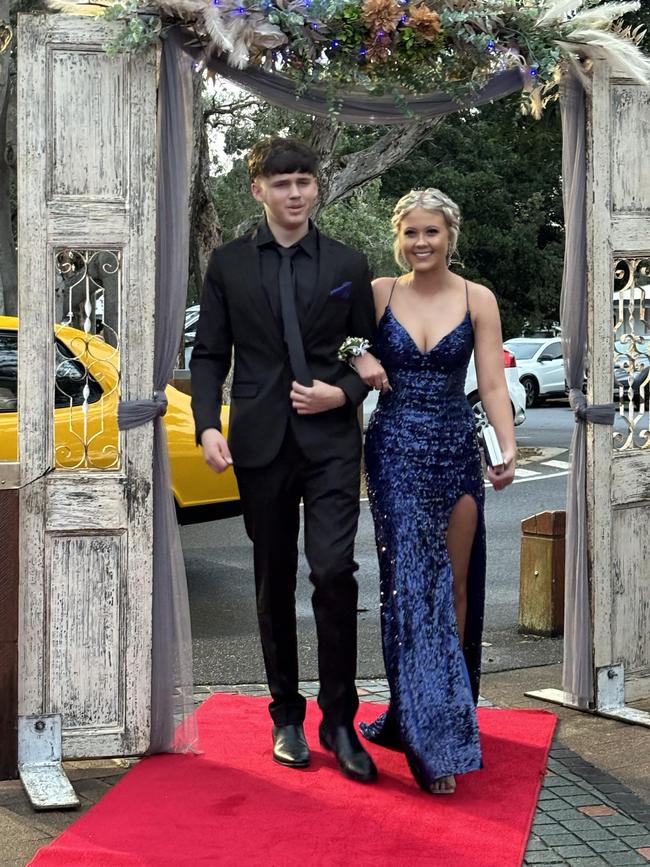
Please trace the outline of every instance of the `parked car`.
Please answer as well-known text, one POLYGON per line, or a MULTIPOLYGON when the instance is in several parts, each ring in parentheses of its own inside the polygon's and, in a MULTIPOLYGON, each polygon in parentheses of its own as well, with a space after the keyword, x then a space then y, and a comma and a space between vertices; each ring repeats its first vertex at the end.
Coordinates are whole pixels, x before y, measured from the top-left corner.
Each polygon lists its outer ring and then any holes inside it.
POLYGON ((638 409, 640 405, 642 397, 647 407, 650 400, 650 368, 647 364, 639 368, 633 373, 630 381, 630 375, 625 367, 614 364, 614 398, 615 402, 628 403, 630 385, 632 389, 632 399, 634 407, 638 409))
POLYGON ((184 332, 183 342, 184 352, 185 368, 189 368, 189 364, 196 337, 196 329, 200 312, 200 305, 196 304, 187 308, 185 313, 184 332))
MULTIPOLYGON (((517 366, 517 360, 514 354, 504 346, 503 355, 505 376, 511 401, 514 425, 519 425, 523 423, 526 417, 526 394, 524 388, 520 382, 517 366)), ((478 422, 484 415, 484 410, 479 396, 476 371, 473 353, 469 362, 465 385, 465 393, 478 422)), ((364 430, 367 426, 372 413, 376 406, 379 394, 377 391, 371 391, 363 404, 363 416, 364 430)))
MULTIPOLYGON (((100 337, 89 337, 88 349, 79 349, 86 346, 87 335, 76 329, 61 325, 57 330, 56 345, 55 418, 57 454, 57 464, 63 468, 79 466, 86 440, 91 465, 108 468, 113 463, 117 439, 118 369, 119 361, 114 350, 100 337), (78 434, 85 422, 89 435, 84 438, 78 434), (88 392, 85 419, 83 409, 85 388, 88 392)), ((205 464, 201 449, 195 445, 195 432, 189 397, 170 386, 165 390, 169 405, 164 420, 166 426, 173 492, 180 524, 240 514, 239 493, 232 468, 218 475, 205 464)), ((17 342, 18 320, 14 317, 0 317, 0 461, 17 460, 17 342)), ((225 405, 220 412, 223 429, 227 432, 229 410, 225 405)))
POLYGON ((526 392, 526 407, 530 408, 538 404, 548 397, 566 395, 566 388, 561 340, 556 338, 517 338, 506 341, 504 345, 516 355, 520 380, 526 392))
POLYGON ((191 306, 186 309, 185 314, 184 330, 187 334, 190 331, 194 332, 198 321, 200 310, 200 305, 196 304, 191 306))

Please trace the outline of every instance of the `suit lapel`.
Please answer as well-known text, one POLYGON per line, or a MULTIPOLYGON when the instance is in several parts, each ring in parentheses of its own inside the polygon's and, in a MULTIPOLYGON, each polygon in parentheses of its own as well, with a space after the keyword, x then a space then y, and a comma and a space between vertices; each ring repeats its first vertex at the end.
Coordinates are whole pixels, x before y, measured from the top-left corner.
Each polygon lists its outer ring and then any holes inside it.
POLYGON ((303 339, 307 338, 314 327, 318 322, 321 313, 328 299, 330 289, 334 286, 335 264, 333 246, 328 238, 320 233, 319 238, 319 261, 317 287, 310 305, 306 313, 302 329, 303 339))
POLYGON ((250 315, 256 317, 269 334, 282 343, 283 337, 280 326, 267 293, 263 286, 262 282, 258 251, 253 236, 243 239, 241 248, 236 251, 238 259, 236 263, 240 281, 240 290, 250 297, 250 315))

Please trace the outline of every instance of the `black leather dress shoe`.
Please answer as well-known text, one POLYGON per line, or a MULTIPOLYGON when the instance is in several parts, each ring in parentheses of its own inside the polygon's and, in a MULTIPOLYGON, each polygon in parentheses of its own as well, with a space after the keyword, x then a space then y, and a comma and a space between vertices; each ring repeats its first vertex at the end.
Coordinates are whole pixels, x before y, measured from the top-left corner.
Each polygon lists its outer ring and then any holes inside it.
POLYGON ((273 727, 273 759, 277 762, 288 767, 301 768, 308 767, 310 760, 310 753, 302 725, 289 724, 273 727))
POLYGON ((345 776, 353 780, 361 782, 370 782, 377 779, 377 770, 371 758, 362 746, 354 729, 350 726, 338 726, 330 728, 321 723, 319 731, 321 745, 326 749, 335 753, 340 769, 345 776))

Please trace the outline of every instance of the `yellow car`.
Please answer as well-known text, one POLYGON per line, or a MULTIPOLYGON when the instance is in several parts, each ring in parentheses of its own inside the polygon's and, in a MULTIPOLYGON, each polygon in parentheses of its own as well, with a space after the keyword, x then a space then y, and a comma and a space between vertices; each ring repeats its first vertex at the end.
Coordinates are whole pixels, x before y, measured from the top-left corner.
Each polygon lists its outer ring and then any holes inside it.
MULTIPOLYGON (((119 356, 117 351, 103 339, 66 326, 56 326, 56 354, 54 466, 61 469, 111 469, 119 466, 117 417, 119 356)), ((239 494, 232 467, 220 475, 214 472, 204 463, 201 449, 195 445, 195 436, 189 396, 168 385, 166 392, 168 407, 164 420, 167 434, 173 491, 180 523, 189 523, 240 514, 239 494)), ((17 318, 0 316, 0 461, 17 461, 17 318)), ((221 416, 223 429, 227 433, 229 409, 224 405, 221 416)))

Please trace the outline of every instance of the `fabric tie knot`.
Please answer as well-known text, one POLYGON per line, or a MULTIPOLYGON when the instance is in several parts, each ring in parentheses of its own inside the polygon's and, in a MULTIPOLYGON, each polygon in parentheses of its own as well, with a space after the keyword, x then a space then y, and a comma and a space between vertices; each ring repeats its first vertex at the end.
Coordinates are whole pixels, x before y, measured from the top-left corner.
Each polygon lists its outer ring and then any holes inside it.
POLYGON ((155 390, 152 399, 145 399, 126 401, 120 401, 118 408, 118 426, 120 430, 129 430, 148 423, 166 414, 168 406, 168 401, 164 391, 155 390))
POLYGON ((168 408, 168 401, 164 391, 154 391, 153 396, 154 401, 159 407, 159 415, 163 417, 166 413, 168 408))
POLYGON ((588 405, 586 398, 581 389, 575 388, 571 388, 569 392, 569 399, 570 405, 575 415, 576 422, 585 422, 594 424, 609 425, 613 425, 616 413, 616 408, 613 403, 603 404, 588 405))

